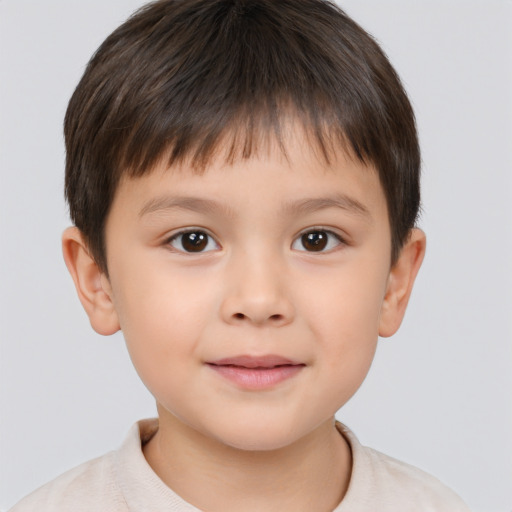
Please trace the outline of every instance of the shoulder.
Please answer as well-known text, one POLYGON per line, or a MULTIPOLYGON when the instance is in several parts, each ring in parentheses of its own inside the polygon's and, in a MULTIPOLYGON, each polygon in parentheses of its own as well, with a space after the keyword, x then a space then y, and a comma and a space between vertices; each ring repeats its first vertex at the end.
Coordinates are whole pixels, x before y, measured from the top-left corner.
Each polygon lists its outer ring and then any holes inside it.
POLYGON ((158 419, 150 419, 137 422, 130 430, 122 445, 117 450, 97 459, 92 460, 65 473, 28 496, 12 508, 9 512, 85 512, 100 511, 104 512, 155 511, 171 510, 175 511, 200 512, 196 508, 186 502, 160 480, 146 461, 142 449, 143 445, 151 439, 158 429, 158 419))
POLYGON ((185 508, 167 507, 167 501, 174 505, 179 499, 168 489, 164 489, 164 485, 153 472, 145 460, 141 447, 154 435, 158 428, 158 420, 151 419, 140 421, 133 425, 121 446, 116 450, 68 471, 29 495, 12 508, 9 512, 89 512, 93 511, 112 512, 128 512, 128 510, 146 510, 167 491, 166 501, 162 507, 157 505, 151 510, 186 510, 185 508))
POLYGON ((413 466, 388 456, 370 448, 365 448, 368 463, 373 469, 374 484, 376 488, 386 491, 390 490, 393 497, 397 502, 414 504, 415 508, 409 508, 408 510, 459 512, 468 512, 469 510, 457 494, 435 477, 413 466))
POLYGON ((66 472, 30 494, 13 507, 9 512, 62 512, 66 511, 82 512, 101 509, 107 511, 117 511, 125 510, 122 506, 122 497, 117 488, 113 474, 114 468, 112 461, 115 452, 111 452, 99 458, 86 462, 77 467, 66 472))
POLYGON ((469 512, 469 509, 457 494, 431 475, 415 467, 388 456, 373 449, 361 445, 353 433, 342 425, 338 423, 338 428, 350 445, 353 457, 353 463, 352 474, 348 492, 336 512, 376 510, 383 512, 469 512))

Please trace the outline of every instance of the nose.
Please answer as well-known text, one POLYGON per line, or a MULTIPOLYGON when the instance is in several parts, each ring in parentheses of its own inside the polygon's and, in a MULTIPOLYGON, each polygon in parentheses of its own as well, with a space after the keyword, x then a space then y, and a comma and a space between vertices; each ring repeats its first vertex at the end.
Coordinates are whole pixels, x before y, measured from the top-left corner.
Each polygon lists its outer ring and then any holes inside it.
POLYGON ((248 323, 256 325, 271 325, 276 327, 285 326, 293 320, 295 312, 292 302, 286 271, 276 257, 255 257, 244 258, 237 263, 232 262, 225 284, 225 291, 221 307, 221 314, 224 320, 231 324, 239 324, 248 323))

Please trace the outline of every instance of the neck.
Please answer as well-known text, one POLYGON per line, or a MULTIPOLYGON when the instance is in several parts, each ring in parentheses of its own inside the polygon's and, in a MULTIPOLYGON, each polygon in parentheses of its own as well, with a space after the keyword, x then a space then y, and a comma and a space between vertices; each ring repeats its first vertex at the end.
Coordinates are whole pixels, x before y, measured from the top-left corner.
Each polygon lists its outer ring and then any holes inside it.
POLYGON ((332 511, 339 503, 347 490, 352 465, 350 447, 336 429, 333 419, 329 419, 308 435, 292 444, 276 450, 262 451, 250 451, 237 449, 205 436, 184 424, 166 411, 160 411, 160 424, 158 432, 144 448, 144 454, 149 464, 160 478, 181 497, 199 509, 217 512, 228 510, 253 511, 332 511))

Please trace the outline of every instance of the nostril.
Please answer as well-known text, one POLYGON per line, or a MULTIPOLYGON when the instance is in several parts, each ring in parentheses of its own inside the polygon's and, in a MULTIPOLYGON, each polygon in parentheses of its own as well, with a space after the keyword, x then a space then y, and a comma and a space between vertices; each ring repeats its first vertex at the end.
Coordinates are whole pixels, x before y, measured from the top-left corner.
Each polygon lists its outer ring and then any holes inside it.
MULTIPOLYGON (((277 322, 282 320, 284 318, 283 315, 279 314, 274 314, 267 318, 271 321, 277 322)), ((232 316, 236 319, 239 320, 243 320, 247 318, 245 314, 241 313, 236 313, 232 316)))

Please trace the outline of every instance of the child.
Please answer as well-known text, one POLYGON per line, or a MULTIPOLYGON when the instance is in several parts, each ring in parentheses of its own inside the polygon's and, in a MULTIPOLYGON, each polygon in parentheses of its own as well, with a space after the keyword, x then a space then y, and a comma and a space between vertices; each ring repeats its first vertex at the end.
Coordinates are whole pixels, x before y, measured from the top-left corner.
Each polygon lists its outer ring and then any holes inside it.
POLYGON ((13 511, 163 511, 167 510, 240 511, 467 511, 461 500, 433 477, 361 445, 348 429, 334 420, 334 414, 358 389, 370 366, 379 336, 390 336, 399 328, 425 249, 425 236, 415 225, 419 206, 419 152, 413 113, 398 77, 375 42, 337 7, 322 0, 162 0, 140 10, 105 41, 91 61, 70 102, 66 116, 66 193, 74 226, 63 233, 63 254, 93 328, 104 336, 122 330, 136 370, 157 401, 158 419, 138 422, 120 449, 70 471, 18 503, 13 511))

